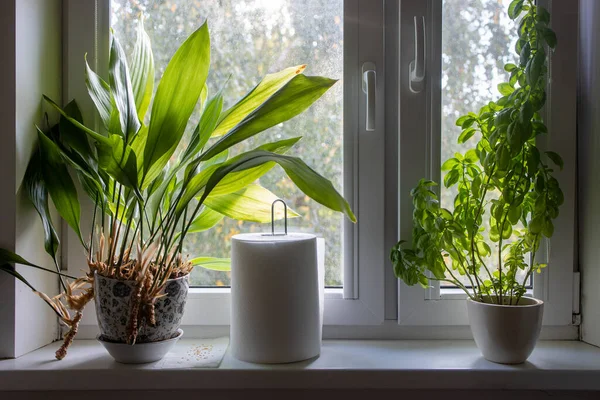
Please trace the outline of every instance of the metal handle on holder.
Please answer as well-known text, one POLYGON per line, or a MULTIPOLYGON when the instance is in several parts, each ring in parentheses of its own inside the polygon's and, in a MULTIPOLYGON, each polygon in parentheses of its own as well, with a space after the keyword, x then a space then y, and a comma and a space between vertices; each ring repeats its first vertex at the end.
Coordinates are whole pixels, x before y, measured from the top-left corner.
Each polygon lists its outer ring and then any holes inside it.
POLYGON ((286 202, 281 199, 276 199, 271 206, 271 234, 263 234, 263 236, 286 236, 288 233, 288 220, 287 222, 288 217, 287 212, 288 208, 286 202), (284 210, 284 233, 275 233, 275 205, 279 202, 283 204, 284 210))
POLYGON ((375 101, 376 95, 376 67, 374 63, 367 62, 362 65, 362 89, 366 96, 366 131, 375 131, 375 121, 376 105, 375 101))
POLYGON ((409 87, 412 93, 418 93, 422 91, 424 86, 426 69, 426 32, 425 17, 420 17, 414 16, 414 27, 415 31, 414 38, 415 55, 414 60, 409 63, 409 87), (421 28, 419 28, 419 21, 421 24, 421 28))

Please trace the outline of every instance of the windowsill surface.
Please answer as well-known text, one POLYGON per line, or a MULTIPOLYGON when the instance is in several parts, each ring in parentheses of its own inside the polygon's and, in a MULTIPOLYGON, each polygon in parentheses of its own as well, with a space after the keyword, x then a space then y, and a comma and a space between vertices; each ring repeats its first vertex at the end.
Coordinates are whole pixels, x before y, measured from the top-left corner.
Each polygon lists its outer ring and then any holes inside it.
MULTIPOLYGON (((482 358, 472 340, 434 341, 324 340, 320 357, 299 363, 280 365, 257 365, 235 360, 228 351, 219 369, 155 369, 152 364, 140 365, 126 365, 115 363, 101 345, 94 340, 76 340, 65 360, 54 361, 54 352, 60 343, 54 343, 14 360, 0 360, 0 390, 104 390, 231 389, 254 388, 351 389, 368 388, 407 389, 523 389, 552 390, 600 390, 600 349, 580 342, 572 341, 540 341, 527 363, 516 366, 494 364, 482 358)), ((188 346, 196 343, 192 338, 179 341, 178 346, 188 346)))

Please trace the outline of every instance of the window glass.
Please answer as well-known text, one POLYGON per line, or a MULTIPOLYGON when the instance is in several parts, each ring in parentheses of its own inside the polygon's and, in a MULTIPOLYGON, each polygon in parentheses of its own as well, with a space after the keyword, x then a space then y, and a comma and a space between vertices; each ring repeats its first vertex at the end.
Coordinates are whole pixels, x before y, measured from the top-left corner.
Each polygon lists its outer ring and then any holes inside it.
MULTIPOLYGON (((318 75, 341 79, 343 75, 343 0, 116 0, 111 1, 111 26, 129 55, 135 42, 136 22, 143 13, 147 31, 153 43, 157 82, 176 48, 207 18, 211 36, 211 68, 208 80, 209 95, 224 87, 224 110, 231 106, 258 83, 265 74, 275 72, 290 66, 308 64, 306 75, 318 75)), ((342 81, 338 83, 308 110, 290 121, 279 125, 235 147, 235 153, 253 148, 266 141, 299 136, 304 137, 289 154, 301 157, 316 170, 332 181, 337 190, 342 191, 343 153, 343 100, 342 81)), ((289 220, 290 230, 315 233, 326 238, 326 285, 342 286, 342 214, 331 211, 309 199, 291 183, 279 167, 275 167, 271 172, 260 179, 260 183, 288 203, 302 217, 289 220)), ((270 225, 237 221, 226 218, 208 232, 188 235, 186 248, 191 256, 229 257, 231 236, 243 232, 258 232, 270 230, 270 225)), ((191 283, 195 286, 229 286, 230 273, 210 271, 195 267, 191 283)), ((196 125, 199 116, 197 112, 187 129, 196 125)))
MULTIPOLYGON (((514 50, 515 22, 508 17, 509 0, 443 0, 442 21, 442 84, 441 163, 450 158, 457 152, 463 153, 474 146, 480 138, 479 132, 465 144, 458 144, 457 140, 462 128, 455 125, 457 118, 470 112, 478 112, 481 107, 500 97, 497 88, 498 84, 507 81, 509 74, 504 71, 504 65, 509 62, 515 62, 516 54, 514 50)), ((447 189, 441 184, 441 206, 453 210, 454 199, 457 194, 456 186, 447 189)), ((498 254, 497 245, 488 240, 493 254, 485 261, 490 269, 496 269, 498 254)), ((482 218, 487 230, 489 226, 489 212, 482 218)), ((462 277, 461 281, 469 287, 470 283, 466 277, 462 277)), ((522 280, 525 275, 524 270, 517 274, 522 280)))

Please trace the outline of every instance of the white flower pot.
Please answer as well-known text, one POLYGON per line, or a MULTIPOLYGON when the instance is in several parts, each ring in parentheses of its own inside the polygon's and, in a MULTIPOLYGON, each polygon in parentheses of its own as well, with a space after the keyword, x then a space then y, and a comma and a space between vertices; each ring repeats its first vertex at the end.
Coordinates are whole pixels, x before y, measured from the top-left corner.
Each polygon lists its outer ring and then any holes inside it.
POLYGON ((160 341, 143 343, 133 345, 129 345, 125 343, 117 343, 104 340, 101 335, 97 335, 97 340, 104 346, 109 353, 117 362, 127 364, 135 364, 155 362, 160 360, 165 356, 181 337, 183 334, 183 329, 178 329, 176 336, 170 339, 160 341))
POLYGON ((475 342, 485 358, 491 361, 504 364, 517 364, 525 362, 535 347, 541 329, 543 312, 543 301, 527 297, 522 297, 517 305, 502 305, 477 302, 467 298, 467 307, 470 326, 475 342))

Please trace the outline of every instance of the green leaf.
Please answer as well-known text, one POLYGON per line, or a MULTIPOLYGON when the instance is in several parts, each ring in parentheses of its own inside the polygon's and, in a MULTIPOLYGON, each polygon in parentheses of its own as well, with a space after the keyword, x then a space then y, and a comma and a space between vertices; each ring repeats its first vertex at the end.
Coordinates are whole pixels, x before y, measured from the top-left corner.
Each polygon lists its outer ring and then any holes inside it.
POLYGON ((520 52, 520 64, 522 67, 527 65, 531 51, 531 47, 528 41, 523 47, 520 52))
POLYGON ((213 227, 223 219, 224 215, 221 214, 205 206, 198 216, 193 220, 187 233, 195 233, 205 231, 213 227))
POLYGON ((209 270, 220 271, 227 272, 225 271, 230 271, 231 267, 231 260, 224 258, 202 257, 198 257, 190 260, 193 266, 198 266, 209 270))
POLYGON ((39 215, 41 219, 44 231, 44 246, 47 253, 55 259, 59 244, 59 239, 57 233, 53 224, 48 204, 48 193, 43 180, 42 168, 40 152, 36 150, 30 159, 23 181, 23 187, 39 215))
POLYGON ((473 119, 473 117, 469 115, 465 115, 460 117, 456 120, 456 125, 460 127, 462 127, 463 124, 470 119, 473 119))
POLYGON ((207 77, 210 63, 210 39, 206 21, 200 28, 190 35, 177 51, 167 66, 160 82, 154 99, 148 133, 143 158, 144 174, 140 184, 143 189, 156 177, 165 166, 177 147, 185 130, 188 121, 199 99, 207 77))
POLYGON ((115 108, 118 112, 120 131, 124 134, 125 142, 129 144, 131 140, 138 131, 141 125, 137 115, 136 104, 133 91, 125 54, 117 38, 113 37, 111 43, 109 62, 109 81, 115 108))
POLYGON ((474 179, 471 186, 471 190, 474 197, 478 198, 480 194, 481 185, 482 185, 481 175, 479 175, 474 178, 474 179))
MULTIPOLYGON (((511 148, 516 150, 520 150, 524 142, 523 131, 522 126, 519 121, 515 120, 509 126, 507 130, 507 140, 511 148)), ((502 165, 501 169, 504 170, 508 164, 500 164, 502 165)))
POLYGON ((137 192, 139 188, 138 181, 137 161, 135 153, 130 146, 125 144, 122 138, 118 135, 111 135, 108 144, 102 143, 97 143, 98 157, 100 167, 106 171, 111 176, 120 183, 132 189, 137 192))
MULTIPOLYGON (((95 170, 98 165, 91 147, 88 142, 87 135, 74 125, 65 117, 61 115, 59 122, 59 128, 61 140, 69 147, 79 154, 91 169, 95 170)), ((79 122, 83 125, 83 121, 81 113, 76 102, 73 100, 67 104, 64 110, 67 115, 79 122)))
POLYGON ((14 277, 29 287, 32 291, 37 292, 37 291, 21 274, 17 272, 15 268, 8 264, 3 264, 1 265, 0 266, 0 271, 3 271, 14 277))
POLYGON ((87 247, 82 237, 80 229, 80 206, 77 191, 66 167, 63 162, 60 150, 56 144, 50 139, 36 126, 38 133, 38 137, 40 148, 43 179, 52 201, 60 215, 75 232, 79 238, 84 247, 87 247))
POLYGON ((533 107, 530 101, 526 101, 522 106, 520 110, 520 118, 522 123, 530 123, 531 120, 534 114, 533 107))
POLYGON ((558 167, 562 170, 564 166, 564 164, 563 160, 560 155, 554 152, 550 151, 546 151, 545 153, 552 161, 555 165, 560 166, 558 167))
MULTIPOLYGON (((279 198, 276 195, 259 185, 252 184, 237 192, 219 196, 210 195, 205 199, 204 204, 213 210, 230 218, 238 220, 265 223, 271 221, 271 207, 273 202, 279 198)), ((276 220, 284 219, 284 209, 277 207, 274 214, 276 220)), ((289 208, 288 213, 288 218, 293 218, 301 216, 289 208)))
POLYGON ((87 61, 87 55, 85 59, 86 68, 85 73, 85 79, 88 92, 97 109, 97 110, 106 129, 110 124, 110 119, 112 111, 112 103, 111 99, 110 86, 99 76, 91 69, 87 61))
POLYGON ((503 126, 507 126, 510 124, 511 120, 511 115, 512 109, 508 108, 499 112, 495 117, 494 124, 495 124, 497 128, 501 128, 503 126))
POLYGON ((552 29, 548 28, 544 28, 542 32, 542 35, 544 39, 550 48, 553 49, 556 47, 557 42, 557 38, 555 33, 552 29))
POLYGON ((440 208, 440 214, 442 217, 444 219, 448 221, 452 221, 453 219, 452 213, 446 209, 444 208, 440 208))
POLYGON ((504 67, 504 70, 508 72, 512 72, 514 70, 518 68, 515 64, 511 63, 506 63, 504 67))
POLYGON ((518 205, 512 205, 508 212, 508 218, 510 222, 514 225, 518 222, 521 216, 522 212, 522 207, 518 205))
POLYGON ((470 149, 465 153, 465 157, 464 160, 468 163, 472 164, 478 161, 479 158, 475 149, 470 149))
POLYGON ((457 183, 459 179, 459 171, 457 170, 450 170, 452 171, 448 172, 444 178, 444 186, 447 188, 457 183))
POLYGON ((486 243, 482 241, 478 241, 476 244, 478 253, 483 257, 486 257, 490 255, 491 254, 491 250, 490 246, 486 243))
POLYGON ((447 160, 442 164, 441 169, 442 171, 446 171, 450 170, 456 165, 459 163, 458 159, 454 158, 451 158, 447 160))
POLYGON ((535 216, 537 217, 533 218, 528 227, 531 233, 536 234, 540 233, 544 227, 544 220, 539 216, 535 216))
POLYGON ((470 128, 476 121, 476 119, 471 117, 465 120, 461 126, 463 130, 466 129, 470 128))
MULTIPOLYGON (((232 193, 242 189, 258 179, 275 166, 275 162, 268 162, 254 167, 238 171, 231 172, 224 177, 212 191, 212 195, 222 195, 232 193)), ((203 170, 191 179, 185 188, 185 191, 177 207, 177 211, 181 212, 189 202, 193 198, 205 187, 211 174, 219 167, 218 165, 203 170)), ((252 151, 266 151, 281 154, 286 153, 301 137, 296 137, 262 145, 252 151)), ((244 155, 242 154, 231 159, 227 162, 232 163, 244 155)))
POLYGON ((546 101, 547 96, 545 91, 537 91, 532 93, 530 97, 530 102, 531 100, 534 110, 535 111, 539 111, 544 105, 546 101))
POLYGON ((228 148, 282 122, 286 121, 303 112, 327 91, 336 81, 328 78, 318 77, 308 77, 301 74, 295 76, 258 108, 253 111, 237 125, 212 146, 201 156, 201 160, 207 160, 228 148))
POLYGON ((530 151, 527 157, 527 163, 528 173, 533 176, 537 170, 540 160, 540 155, 539 151, 535 146, 531 146, 530 151))
POLYGON ((473 128, 469 128, 461 132, 460 136, 459 134, 458 143, 460 144, 464 143, 473 136, 476 132, 477 131, 473 128))
POLYGON ((508 96, 514 92, 515 90, 514 86, 513 88, 509 83, 501 83, 496 87, 498 87, 498 91, 504 96, 508 96))
POLYGON ((523 6, 524 0, 514 0, 509 6, 508 13, 509 17, 514 20, 515 19, 519 16, 523 8, 523 6))
POLYGON ((492 242, 498 242, 500 239, 500 235, 497 226, 496 227, 495 225, 491 227, 489 233, 489 237, 492 242))
POLYGON ((496 160, 497 166, 500 171, 505 171, 509 164, 510 160, 510 152, 506 145, 500 145, 496 153, 496 160))
POLYGON ((212 134, 212 137, 220 137, 227 133, 232 129, 240 122, 269 99, 274 94, 289 82, 291 79, 305 71, 306 65, 300 65, 284 69, 276 73, 266 75, 256 87, 254 88, 232 107, 226 111, 220 119, 218 125, 212 134))
POLYGON ((538 5, 536 11, 536 20, 542 22, 546 24, 550 24, 550 14, 547 9, 543 7, 538 5))
POLYGON ((90 129, 85 126, 80 122, 70 116, 63 110, 52 100, 48 96, 43 95, 43 99, 47 102, 53 107, 64 117, 73 125, 89 135, 93 139, 101 143, 110 145, 110 141, 107 137, 100 134, 90 129))
POLYGON ((154 76, 154 62, 150 39, 145 30, 142 16, 139 20, 138 25, 136 42, 133 51, 133 55, 131 67, 131 79, 137 114, 140 120, 143 121, 149 106, 153 94, 154 76))
POLYGON ((527 65, 526 70, 527 81, 532 87, 536 85, 541 74, 544 65, 546 60, 546 56, 543 50, 539 49, 533 58, 527 65))
POLYGON ((535 131, 541 133, 547 133, 548 131, 546 126, 542 122, 538 121, 532 121, 532 125, 535 131))
POLYGON ((211 192, 214 187, 227 175, 231 172, 247 169, 269 162, 275 162, 283 168, 288 176, 302 192, 317 202, 327 207, 332 210, 342 212, 353 222, 357 221, 349 205, 343 197, 336 191, 331 182, 320 175, 307 165, 299 158, 276 154, 262 150, 257 150, 244 153, 240 156, 229 161, 215 171, 210 178, 200 201, 201 204, 211 192))
MULTIPOLYGON (((0 249, 0 265, 5 272, 9 272, 7 269, 9 268, 14 270, 13 266, 8 265, 9 263, 25 265, 31 267, 51 273, 57 275, 72 279, 76 279, 76 278, 67 274, 57 272, 37 265, 30 262, 26 260, 22 257, 17 254, 5 249, 0 249)), ((24 281, 22 281, 34 290, 31 285, 24 281)))
POLYGON ((554 227, 553 223, 551 219, 547 219, 544 224, 544 226, 542 232, 545 237, 550 238, 553 236, 554 231, 554 227))
MULTIPOLYGON (((181 163, 184 163, 195 157, 200 150, 205 146, 214 130, 222 110, 223 100, 222 92, 220 91, 208 101, 205 107, 199 122, 190 139, 190 143, 184 152, 181 163)), ((190 163, 189 171, 195 170, 199 163, 199 161, 190 163)), ((185 176, 189 176, 187 172, 185 176)))

